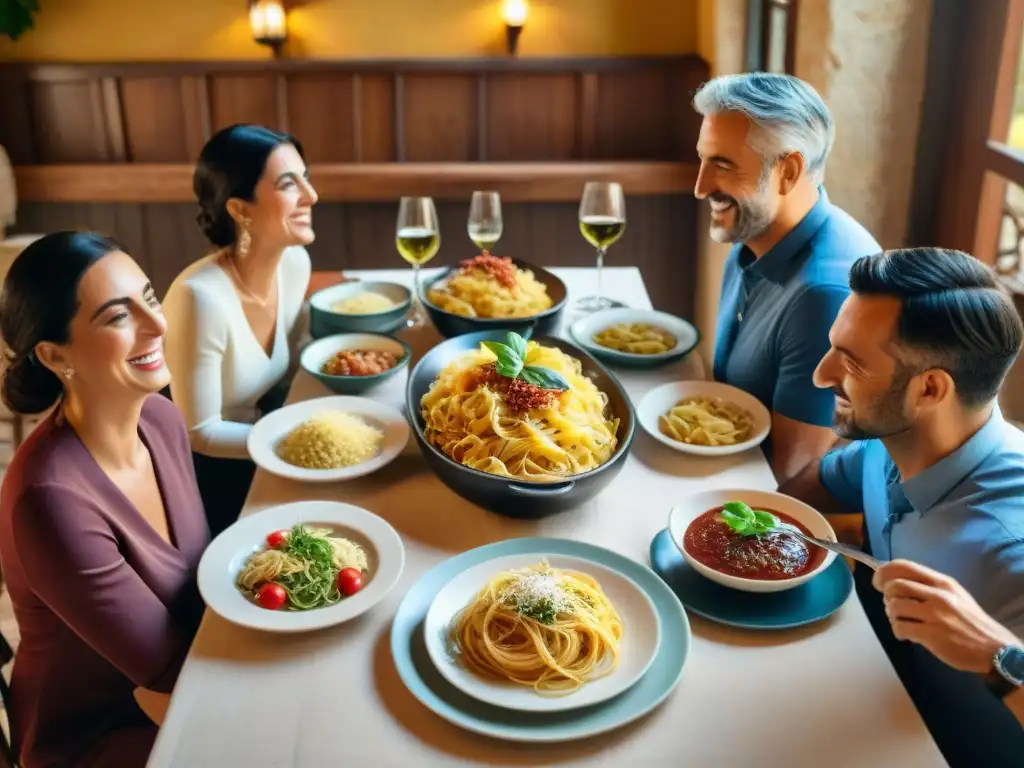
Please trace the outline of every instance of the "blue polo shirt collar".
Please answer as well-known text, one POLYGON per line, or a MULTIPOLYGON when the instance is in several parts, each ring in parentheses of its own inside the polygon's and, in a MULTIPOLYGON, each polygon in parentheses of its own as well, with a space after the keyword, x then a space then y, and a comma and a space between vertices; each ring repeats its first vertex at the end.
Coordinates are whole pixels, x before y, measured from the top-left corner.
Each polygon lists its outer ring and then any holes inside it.
POLYGON ((755 259, 754 254, 744 244, 739 255, 740 263, 743 267, 745 277, 763 278, 776 283, 783 282, 788 274, 787 266, 793 257, 798 254, 827 220, 830 210, 830 205, 824 186, 819 186, 817 202, 801 221, 774 246, 759 259, 755 259))
POLYGON ((910 479, 899 483, 902 493, 917 512, 922 515, 936 505, 969 475, 977 469, 1002 443, 1005 432, 1005 422, 996 404, 988 421, 958 449, 924 471, 910 479))

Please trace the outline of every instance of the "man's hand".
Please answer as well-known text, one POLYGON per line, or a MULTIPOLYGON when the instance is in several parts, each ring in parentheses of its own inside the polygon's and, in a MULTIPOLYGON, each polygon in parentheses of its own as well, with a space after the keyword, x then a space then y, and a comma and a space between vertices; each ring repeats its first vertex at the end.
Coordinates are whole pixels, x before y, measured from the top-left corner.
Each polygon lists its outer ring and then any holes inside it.
POLYGON ((986 613, 963 587, 952 578, 919 564, 903 560, 894 560, 878 569, 873 578, 873 586, 883 593, 888 617, 896 638, 921 644, 941 660, 956 669, 983 674, 991 671, 994 653, 1006 645, 1021 645, 1021 640, 986 613))

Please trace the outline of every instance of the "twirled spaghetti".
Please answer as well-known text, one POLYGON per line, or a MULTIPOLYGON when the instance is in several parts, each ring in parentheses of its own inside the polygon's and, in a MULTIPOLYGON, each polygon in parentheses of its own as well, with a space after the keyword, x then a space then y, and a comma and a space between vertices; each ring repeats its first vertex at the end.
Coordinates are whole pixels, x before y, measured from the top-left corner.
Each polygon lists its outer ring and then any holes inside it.
POLYGON ((460 661, 468 669, 483 676, 533 687, 540 695, 570 694, 584 684, 604 676, 614 670, 618 663, 623 624, 618 613, 594 578, 584 573, 554 568, 542 562, 528 568, 503 571, 491 579, 451 624, 451 641, 460 661))
POLYGON ((498 475, 533 482, 553 482, 597 468, 609 460, 617 447, 619 420, 608 415, 608 398, 582 371, 581 363, 555 347, 545 347, 531 341, 527 346, 525 364, 552 369, 570 384, 567 391, 529 390, 522 381, 507 382, 492 374, 496 355, 484 347, 451 361, 440 373, 420 402, 426 439, 446 455, 465 466, 498 475))
POLYGON ((441 285, 431 288, 427 294, 427 299, 440 309, 460 316, 487 318, 511 318, 528 317, 540 314, 553 306, 545 285, 537 280, 532 271, 517 268, 508 257, 497 257, 487 254, 462 262, 460 269, 456 271, 441 285))

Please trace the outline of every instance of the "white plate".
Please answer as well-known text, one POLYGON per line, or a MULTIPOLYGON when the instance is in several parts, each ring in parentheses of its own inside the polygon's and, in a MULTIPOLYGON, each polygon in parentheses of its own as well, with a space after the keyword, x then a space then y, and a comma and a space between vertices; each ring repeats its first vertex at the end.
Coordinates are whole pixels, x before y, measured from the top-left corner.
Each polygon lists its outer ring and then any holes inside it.
POLYGON ((651 365, 675 359, 687 353, 696 347, 700 340, 700 334, 692 324, 683 319, 670 314, 654 310, 626 308, 614 308, 597 312, 586 316, 573 323, 570 328, 570 333, 577 343, 593 353, 606 359, 641 365, 651 365), (644 323, 658 326, 665 329, 677 339, 676 345, 671 349, 659 354, 636 354, 611 349, 598 344, 592 340, 595 334, 611 326, 625 323, 644 323))
POLYGON ((365 398, 349 396, 333 396, 302 401, 269 413, 255 424, 247 440, 247 447, 253 461, 261 468, 276 475, 293 480, 311 482, 329 482, 346 480, 366 475, 378 470, 396 458, 404 448, 410 435, 410 428, 404 416, 394 407, 365 398), (344 411, 383 431, 384 437, 379 453, 371 459, 356 465, 331 469, 316 469, 294 466, 281 459, 275 452, 275 446, 293 429, 313 416, 328 411, 344 411))
POLYGON ((754 509, 770 510, 788 515, 804 525, 814 537, 836 541, 836 535, 827 519, 810 506, 794 498, 775 492, 738 489, 720 489, 699 492, 674 505, 670 513, 668 528, 672 539, 690 566, 707 578, 725 586, 742 591, 760 593, 779 592, 804 584, 826 570, 837 556, 835 552, 827 551, 824 559, 816 569, 802 576, 790 579, 776 580, 763 580, 742 578, 718 572, 699 562, 686 551, 683 544, 686 530, 692 521, 705 512, 721 506, 730 501, 743 501, 754 509))
POLYGON ((396 584, 404 567, 404 546, 397 532, 383 519, 364 509, 348 504, 324 501, 305 501, 270 508, 242 518, 219 535, 204 552, 198 570, 198 585, 203 598, 209 608, 232 623, 255 629, 276 632, 300 632, 318 629, 347 621, 367 611, 385 597, 396 584), (265 537, 273 531, 290 529, 295 523, 330 528, 363 547, 367 554, 368 570, 362 590, 331 606, 303 611, 265 609, 249 600, 236 585, 237 578, 247 558, 265 545, 265 537))
POLYGON ((651 600, 631 579, 608 567, 582 558, 555 554, 525 553, 494 558, 462 572, 443 587, 431 603, 424 624, 426 644, 431 660, 444 677, 453 685, 474 698, 507 709, 537 712, 557 712, 588 706, 611 699, 629 688, 641 678, 655 658, 660 642, 661 629, 659 617, 651 600), (544 559, 553 567, 584 572, 595 578, 619 613, 624 628, 617 668, 606 676, 584 684, 571 694, 551 696, 538 694, 532 687, 482 678, 460 665, 453 656, 449 639, 449 629, 454 618, 492 577, 504 570, 534 565, 544 559))
POLYGON ((681 452, 709 456, 720 456, 738 453, 759 445, 768 436, 771 425, 771 414, 758 399, 743 390, 721 383, 705 381, 683 381, 663 385, 648 392, 637 407, 638 420, 644 429, 653 437, 665 445, 681 452), (679 400, 692 396, 702 396, 717 397, 730 402, 750 413, 753 419, 753 432, 749 439, 741 443, 723 446, 706 446, 687 444, 673 439, 659 430, 659 418, 670 410, 679 400))

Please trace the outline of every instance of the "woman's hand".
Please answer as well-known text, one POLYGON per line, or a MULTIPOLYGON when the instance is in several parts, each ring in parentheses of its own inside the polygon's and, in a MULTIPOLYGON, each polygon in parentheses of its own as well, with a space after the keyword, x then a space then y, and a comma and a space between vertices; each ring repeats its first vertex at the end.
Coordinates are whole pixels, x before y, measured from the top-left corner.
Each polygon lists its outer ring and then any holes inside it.
POLYGON ((922 645, 945 663, 959 670, 984 674, 992 670, 994 654, 1005 645, 1020 645, 1021 641, 1009 630, 986 613, 973 598, 956 580, 922 565, 904 560, 894 560, 878 569, 873 578, 873 586, 883 593, 887 613, 895 636, 922 645))

